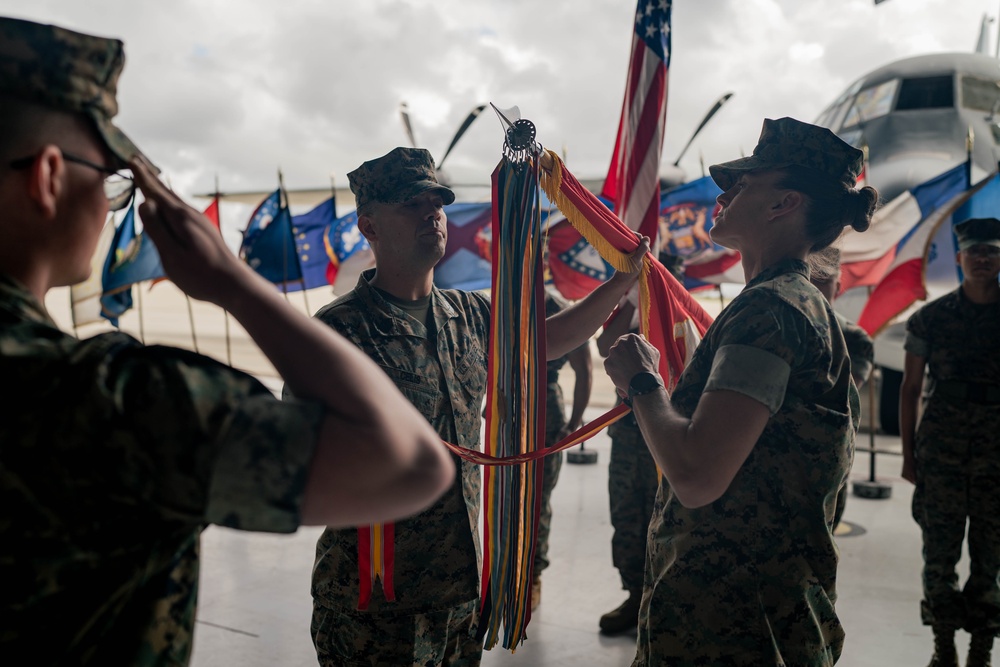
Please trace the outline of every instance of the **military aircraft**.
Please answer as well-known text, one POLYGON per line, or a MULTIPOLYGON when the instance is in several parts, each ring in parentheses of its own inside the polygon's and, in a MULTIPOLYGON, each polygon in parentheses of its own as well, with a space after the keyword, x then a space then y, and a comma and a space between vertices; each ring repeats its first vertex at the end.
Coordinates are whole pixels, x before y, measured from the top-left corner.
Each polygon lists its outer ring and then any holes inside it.
POLYGON ((858 79, 821 113, 815 122, 834 131, 847 142, 859 148, 867 147, 869 155, 867 180, 878 189, 883 200, 888 201, 902 192, 966 160, 966 139, 972 129, 973 182, 996 169, 1000 139, 1000 60, 982 53, 943 53, 912 57, 887 64, 858 79))
MULTIPOLYGON (((976 182, 997 169, 1000 151, 1000 60, 987 53, 944 53, 916 56, 889 63, 860 77, 820 113, 815 123, 831 129, 847 142, 868 152, 866 183, 877 189, 883 202, 965 161, 968 154, 967 140, 971 137, 972 181, 976 182)), ((880 416, 883 430, 889 433, 898 433, 898 390, 902 375, 904 323, 896 323, 875 340, 876 364, 883 368, 880 416)), ((835 307, 850 319, 856 319, 868 295, 864 287, 842 294, 835 307)), ((941 296, 957 286, 955 282, 928 284, 928 300, 941 296)))

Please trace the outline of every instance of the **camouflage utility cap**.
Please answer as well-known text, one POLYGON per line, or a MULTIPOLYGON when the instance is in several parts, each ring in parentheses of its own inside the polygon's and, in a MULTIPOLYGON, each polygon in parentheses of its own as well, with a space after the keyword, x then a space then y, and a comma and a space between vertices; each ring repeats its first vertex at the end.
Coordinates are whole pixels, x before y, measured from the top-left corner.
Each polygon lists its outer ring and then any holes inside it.
POLYGON ((109 150, 124 163, 140 153, 131 140, 110 121, 118 112, 116 97, 117 80, 124 66, 123 42, 116 39, 108 39, 79 33, 55 26, 0 16, 0 95, 35 103, 59 110, 83 114, 92 119, 109 150))
POLYGON ((966 220, 956 225, 954 229, 958 242, 958 251, 963 251, 976 245, 988 245, 1000 247, 1000 220, 993 218, 979 218, 966 220))
POLYGON ((775 120, 765 118, 761 135, 752 155, 710 167, 710 175, 723 191, 729 190, 742 174, 755 171, 795 167, 803 167, 823 173, 848 188, 854 187, 863 165, 863 152, 849 145, 828 129, 786 117, 775 120))
POLYGON ((428 190, 438 190, 446 206, 454 202, 455 196, 451 190, 438 182, 434 163, 430 153, 424 149, 398 147, 382 157, 368 161, 348 174, 351 189, 356 198, 356 204, 358 208, 372 202, 383 203, 402 203, 428 190))

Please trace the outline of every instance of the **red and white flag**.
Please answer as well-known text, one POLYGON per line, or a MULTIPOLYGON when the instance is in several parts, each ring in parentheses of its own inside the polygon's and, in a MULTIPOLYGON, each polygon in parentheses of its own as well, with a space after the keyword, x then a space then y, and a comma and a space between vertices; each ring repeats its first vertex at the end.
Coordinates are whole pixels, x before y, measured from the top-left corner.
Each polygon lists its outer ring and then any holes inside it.
POLYGON ((967 165, 962 163, 902 193, 876 211, 872 219, 871 227, 864 233, 858 233, 848 228, 840 242, 842 267, 841 284, 842 292, 855 287, 875 286, 884 278, 894 263, 905 242, 914 234, 925 219, 968 188, 967 165))
POLYGON ((659 171, 665 126, 670 52, 671 0, 639 0, 635 20, 628 76, 616 143, 602 195, 613 202, 616 215, 630 228, 648 236, 655 242, 660 201, 659 190, 659 171))
POLYGON ((955 223, 967 218, 967 209, 961 208, 986 186, 997 181, 991 177, 971 188, 953 195, 948 201, 923 219, 919 223, 896 248, 894 259, 866 302, 856 322, 873 337, 877 336, 884 328, 903 315, 917 302, 928 298, 928 274, 937 274, 939 283, 941 273, 951 272, 953 289, 958 283, 957 275, 954 270, 956 249, 952 229, 955 223))

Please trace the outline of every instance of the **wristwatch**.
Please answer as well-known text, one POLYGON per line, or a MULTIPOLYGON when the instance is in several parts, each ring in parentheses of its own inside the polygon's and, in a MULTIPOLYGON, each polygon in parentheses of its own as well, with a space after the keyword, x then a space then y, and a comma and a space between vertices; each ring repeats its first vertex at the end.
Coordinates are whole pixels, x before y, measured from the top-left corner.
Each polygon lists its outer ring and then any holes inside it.
POLYGON ((631 408, 633 399, 637 396, 650 393, 664 386, 662 379, 658 375, 644 371, 635 374, 631 379, 627 391, 627 396, 622 400, 631 408))

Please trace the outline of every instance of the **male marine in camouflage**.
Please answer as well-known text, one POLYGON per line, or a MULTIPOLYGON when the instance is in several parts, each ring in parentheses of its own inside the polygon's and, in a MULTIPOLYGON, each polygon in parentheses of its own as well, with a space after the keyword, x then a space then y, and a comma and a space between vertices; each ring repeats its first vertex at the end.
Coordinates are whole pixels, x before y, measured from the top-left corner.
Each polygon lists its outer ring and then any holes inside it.
POLYGON ((959 664, 953 634, 964 627, 972 635, 966 667, 988 667, 994 639, 1000 628, 1000 416, 1000 223, 997 219, 972 219, 955 226, 963 278, 959 289, 924 306, 908 319, 904 376, 900 397, 900 423, 904 458, 903 477, 916 484, 912 504, 913 517, 922 530, 924 563, 921 611, 923 623, 932 626, 936 643, 931 667, 947 667, 959 664), (970 576, 963 589, 959 589, 956 566, 961 556, 967 521, 970 576), (927 368, 929 379, 924 412, 917 428, 918 408, 927 368))
MULTIPOLYGON (((388 375, 446 441, 465 447, 478 448, 482 402, 486 391, 490 320, 490 301, 481 293, 437 289, 433 282, 434 267, 446 252, 447 222, 443 207, 454 201, 454 193, 437 181, 433 161, 427 150, 401 147, 363 164, 348 175, 357 202, 359 228, 371 244, 377 267, 363 273, 353 291, 322 308, 315 316, 356 343, 388 375)), ((477 639, 481 558, 479 541, 480 471, 467 461, 456 461, 460 471, 446 495, 427 511, 394 525, 393 601, 389 601, 377 580, 365 609, 359 609, 358 530, 326 530, 319 540, 312 589, 314 600, 312 634, 321 665, 345 664, 451 666, 462 667, 479 665, 483 646, 477 639)), ((582 301, 546 320, 547 357, 556 359, 586 341, 637 278, 640 258, 649 249, 646 239, 633 256, 634 274, 618 273, 582 301)))
POLYGON ((8 386, 0 420, 0 577, 4 588, 0 605, 0 665, 186 665, 190 654, 197 595, 199 534, 208 523, 269 532, 293 532, 300 524, 345 525, 404 516, 424 508, 445 490, 454 472, 429 426, 370 360, 338 335, 295 312, 271 286, 235 257, 209 222, 166 189, 133 144, 110 120, 117 113, 116 84, 124 62, 122 42, 21 20, 0 17, 0 377, 8 386), (60 330, 44 308, 48 290, 86 280, 107 213, 126 207, 134 191, 132 179, 117 171, 128 166, 146 198, 139 211, 170 278, 183 291, 229 310, 302 399, 284 404, 254 378, 198 354, 162 346, 147 346, 119 331, 79 339, 60 330))

